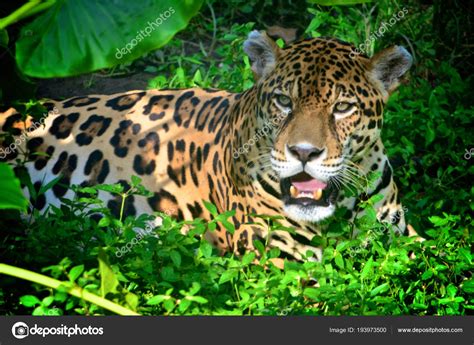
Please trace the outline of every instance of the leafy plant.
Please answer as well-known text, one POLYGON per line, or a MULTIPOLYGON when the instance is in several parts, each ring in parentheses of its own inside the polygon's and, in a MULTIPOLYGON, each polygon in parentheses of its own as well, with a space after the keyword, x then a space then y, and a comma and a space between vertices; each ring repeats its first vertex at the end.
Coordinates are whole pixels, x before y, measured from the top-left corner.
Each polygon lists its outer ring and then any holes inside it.
MULTIPOLYGON (((201 5, 202 0, 195 0, 182 2, 146 0, 139 2, 120 1, 112 3, 100 3, 83 0, 62 0, 41 2, 32 0, 6 18, 0 20, 0 30, 12 23, 44 10, 34 21, 22 27, 20 38, 16 41, 16 60, 21 71, 29 76, 45 78, 72 76, 114 66, 118 64, 135 60, 143 55, 164 45, 179 31, 185 28, 190 18, 196 14, 201 5)), ((1 31, 6 43, 6 32, 1 31)))

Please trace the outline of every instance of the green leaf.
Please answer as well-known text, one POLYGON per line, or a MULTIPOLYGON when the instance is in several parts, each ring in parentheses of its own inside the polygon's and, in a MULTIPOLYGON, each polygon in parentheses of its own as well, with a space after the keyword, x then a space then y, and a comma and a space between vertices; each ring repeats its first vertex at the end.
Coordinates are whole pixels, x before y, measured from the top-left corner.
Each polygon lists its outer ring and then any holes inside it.
POLYGON ((319 296, 320 296, 321 292, 319 289, 315 288, 305 288, 303 292, 304 296, 314 300, 318 300, 319 296))
POLYGON ((230 234, 234 234, 235 230, 235 228, 234 224, 225 219, 220 219, 221 224, 223 225, 230 234))
POLYGON ((212 254, 212 249, 213 249, 211 244, 210 244, 206 241, 202 241, 200 245, 200 250, 202 254, 205 258, 209 258, 212 254))
POLYGON ((428 218, 432 224, 433 222, 433 224, 438 227, 443 226, 449 223, 449 220, 446 218, 442 218, 438 216, 430 216, 432 217, 428 217, 428 218))
POLYGON ((156 295, 149 299, 146 303, 148 305, 156 305, 161 303, 164 301, 169 299, 170 297, 171 296, 161 295, 156 295))
POLYGON ((455 296, 457 292, 457 288, 451 284, 447 287, 447 292, 448 296, 452 298, 455 297, 455 296))
POLYGON ((263 255, 265 252, 265 248, 264 244, 260 241, 258 240, 254 240, 253 242, 255 247, 258 251, 259 253, 263 255))
POLYGON ((242 265, 245 266, 249 265, 254 260, 256 255, 255 252, 249 252, 245 254, 242 259, 242 265))
POLYGON ((43 306, 38 306, 37 309, 36 307, 32 313, 33 316, 42 316, 47 315, 48 308, 47 308, 43 306))
POLYGON ((218 215, 218 211, 215 205, 211 203, 204 200, 203 201, 204 205, 207 210, 215 217, 218 215))
POLYGON ((117 194, 123 193, 123 191, 124 187, 120 184, 103 184, 95 186, 96 189, 112 193, 117 194))
POLYGON ((106 217, 104 217, 99 220, 98 225, 100 227, 106 227, 110 225, 110 218, 106 217))
POLYGON ((384 196, 381 194, 378 194, 374 195, 367 200, 367 203, 371 204, 369 205, 374 205, 383 200, 384 196))
POLYGON ((384 283, 374 288, 370 293, 371 296, 375 296, 388 290, 389 289, 389 285, 388 283, 384 283))
POLYGON ((192 302, 188 299, 182 299, 180 302, 178 309, 181 313, 183 313, 188 309, 192 302))
POLYGON ((135 294, 128 292, 125 296, 125 300, 129 308, 133 309, 131 310, 136 310, 138 306, 139 301, 139 297, 135 294))
MULTIPOLYGON (((432 116, 432 118, 437 119, 440 117, 440 113, 439 112, 440 106, 438 100, 437 90, 436 89, 432 91, 430 95, 428 105, 429 103, 430 116, 432 116)), ((428 123, 427 121, 427 125, 430 125, 429 121, 428 123)), ((430 143, 432 141, 431 139, 430 143)))
POLYGON ((84 270, 84 265, 78 265, 74 267, 69 271, 69 278, 71 282, 73 282, 81 275, 84 270))
POLYGON ((101 292, 101 296, 104 297, 109 293, 116 293, 118 288, 119 284, 118 280, 110 265, 107 255, 103 249, 99 249, 99 253, 98 257, 99 263, 99 271, 101 279, 101 286, 100 290, 101 292))
POLYGON ((276 40, 276 44, 281 48, 284 48, 285 42, 283 39, 279 38, 276 40))
POLYGON ((199 304, 203 304, 208 303, 208 300, 206 298, 199 296, 186 296, 185 298, 191 301, 199 303, 199 304))
POLYGON ((340 252, 337 252, 335 255, 334 259, 336 264, 339 268, 344 269, 344 260, 340 252))
POLYGON ((207 227, 208 225, 208 230, 211 232, 215 230, 217 226, 217 225, 216 221, 210 221, 209 223, 208 221, 207 227))
POLYGON ((470 279, 463 282, 461 286, 461 289, 467 293, 470 294, 474 294, 474 279, 472 278, 470 278, 470 279))
POLYGON ((9 37, 6 29, 1 29, 0 32, 0 46, 5 47, 7 47, 9 42, 9 37))
POLYGON ((48 296, 44 298, 41 302, 42 305, 47 307, 51 305, 52 301, 53 303, 55 299, 54 296, 48 296))
MULTIPOLYGON (((15 176, 11 167, 4 163, 0 163, 0 209, 14 209, 22 211, 26 211, 28 201, 23 194, 21 190, 20 182, 15 176)), ((4 152, 0 151, 0 156, 2 152, 4 152)))
POLYGON ((360 279, 364 279, 372 272, 373 262, 373 257, 371 256, 367 262, 365 264, 360 276, 362 278, 360 279))
POLYGON ((432 143, 435 139, 436 137, 436 133, 434 129, 432 124, 428 122, 426 126, 425 139, 425 146, 427 146, 432 143))
POLYGON ((161 271, 161 275, 164 280, 170 282, 174 282, 179 280, 177 279, 179 279, 172 266, 164 266, 161 271))
POLYGON ((175 300, 172 298, 168 298, 170 299, 166 299, 163 304, 164 308, 168 311, 166 312, 171 312, 175 307, 175 300))
POLYGON ((142 179, 140 177, 133 175, 131 177, 132 186, 136 186, 140 184, 142 181, 142 179))
POLYGON ((311 242, 311 246, 312 245, 316 247, 323 245, 325 242, 324 238, 322 236, 316 235, 312 238, 311 242))
POLYGON ((86 73, 132 61, 164 45, 179 31, 185 28, 192 17, 198 13, 203 0, 172 1, 168 0, 148 0, 136 1, 118 0, 111 2, 100 2, 85 0, 65 0, 57 2, 33 21, 22 28, 20 37, 16 43, 16 60, 21 71, 27 75, 41 78, 64 77, 86 73))
POLYGON ((183 296, 190 295, 194 295, 201 290, 201 285, 197 282, 193 282, 191 287, 188 292, 184 291, 185 290, 180 290, 180 292, 183 296))
POLYGON ((280 256, 280 252, 281 253, 279 248, 277 247, 273 247, 275 248, 271 248, 268 253, 268 258, 276 258, 280 256))
POLYGON ((427 305, 420 303, 413 303, 411 306, 415 309, 420 309, 425 310, 429 307, 427 305))
POLYGON ((430 279, 433 275, 433 271, 431 269, 426 271, 422 274, 421 278, 422 280, 426 280, 430 279))
POLYGON ((219 285, 229 281, 234 278, 237 277, 238 272, 234 269, 230 269, 230 270, 225 271, 221 276, 219 280, 219 285))
POLYGON ((30 295, 27 295, 20 297, 20 303, 26 307, 32 307, 38 304, 41 304, 41 302, 36 296, 30 295))
POLYGON ((323 22, 320 16, 316 15, 311 21, 305 32, 308 33, 310 33, 318 28, 323 22))
POLYGON ((60 182, 63 177, 63 176, 61 173, 60 175, 49 182, 45 185, 41 185, 38 195, 42 195, 43 194, 54 186, 60 182))
POLYGON ((182 262, 181 255, 178 251, 174 250, 172 250, 170 253, 170 257, 173 262, 173 263, 178 269, 181 265, 181 260, 182 262))

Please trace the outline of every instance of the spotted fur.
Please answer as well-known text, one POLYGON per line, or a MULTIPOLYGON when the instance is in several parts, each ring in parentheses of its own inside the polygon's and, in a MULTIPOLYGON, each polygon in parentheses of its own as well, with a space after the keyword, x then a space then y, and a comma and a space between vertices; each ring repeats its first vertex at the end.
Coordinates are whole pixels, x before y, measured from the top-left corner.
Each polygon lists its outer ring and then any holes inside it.
MULTIPOLYGON (((354 217, 360 200, 381 192, 383 199, 376 205, 381 221, 397 215, 395 224, 401 232, 405 232, 405 222, 391 168, 380 138, 383 108, 389 94, 397 87, 399 80, 411 65, 411 56, 401 47, 388 48, 372 58, 354 54, 351 45, 332 38, 318 38, 301 41, 281 50, 266 34, 253 31, 245 43, 244 49, 252 61, 256 82, 253 87, 242 93, 203 89, 133 91, 114 95, 92 95, 47 103, 48 108, 58 110, 46 118, 43 126, 32 128, 31 118, 24 124, 14 108, 2 114, 0 126, 3 132, 15 128, 18 139, 22 129, 28 131, 28 142, 19 141, 12 152, 7 151, 8 143, 3 141, 0 158, 12 162, 27 152, 41 152, 46 154, 29 156, 33 161, 26 164, 36 189, 62 174, 62 182, 45 193, 45 198, 37 200, 34 206, 44 210, 48 204, 59 205, 59 198, 72 198, 73 192, 67 187, 73 184, 86 186, 102 183, 119 183, 126 186, 131 175, 140 175, 146 188, 154 193, 150 198, 135 196, 127 201, 125 212, 130 215, 160 211, 168 212, 179 219, 211 218, 202 201, 207 200, 215 204, 219 211, 236 210, 234 220, 236 231, 233 237, 220 228, 208 235, 210 241, 223 250, 244 251, 253 248, 253 240, 266 238, 265 228, 249 224, 254 221, 252 214, 286 215, 285 225, 296 227, 295 234, 277 231, 271 234, 269 245, 282 249, 282 257, 299 260, 308 249, 320 256, 320 251, 311 245, 311 240, 320 230, 318 222, 332 215, 337 206, 346 206, 354 217), (305 174, 328 186, 319 202, 295 202, 288 193, 289 180, 298 174, 305 174), (373 187, 357 197, 345 197, 339 187, 350 184, 355 168, 359 173, 380 172, 380 177, 373 187), (350 113, 337 112, 348 104, 352 107, 350 113)), ((99 195, 113 212, 118 213, 120 201, 104 192, 99 195)))

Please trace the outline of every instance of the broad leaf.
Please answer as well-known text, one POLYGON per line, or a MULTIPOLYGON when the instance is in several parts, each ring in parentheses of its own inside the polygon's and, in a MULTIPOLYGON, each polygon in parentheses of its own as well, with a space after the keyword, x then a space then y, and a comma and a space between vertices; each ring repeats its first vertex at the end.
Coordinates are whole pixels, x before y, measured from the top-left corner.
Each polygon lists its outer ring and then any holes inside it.
POLYGON ((70 270, 69 275, 70 281, 74 282, 82 273, 84 270, 84 265, 79 265, 74 267, 70 270))
POLYGON ((38 304, 41 304, 41 302, 36 296, 32 295, 25 295, 21 297, 20 298, 20 302, 26 307, 32 307, 38 304))
POLYGON ((133 1, 121 0, 100 2, 88 0, 58 0, 55 4, 29 24, 22 28, 21 36, 16 45, 16 60, 21 71, 27 75, 43 78, 72 76, 114 66, 118 64, 132 61, 151 51, 159 48, 165 44, 179 31, 186 27, 189 21, 199 10, 203 0, 172 1, 168 0, 151 0, 133 1))
POLYGON ((23 194, 21 190, 20 182, 15 176, 11 167, 4 163, 0 163, 0 209, 16 209, 21 211, 25 211, 28 205, 28 201, 23 194))
POLYGON ((101 280, 101 296, 104 297, 109 293, 116 293, 119 285, 118 279, 116 277, 109 263, 108 258, 104 250, 100 249, 98 257, 99 261, 99 269, 101 280))

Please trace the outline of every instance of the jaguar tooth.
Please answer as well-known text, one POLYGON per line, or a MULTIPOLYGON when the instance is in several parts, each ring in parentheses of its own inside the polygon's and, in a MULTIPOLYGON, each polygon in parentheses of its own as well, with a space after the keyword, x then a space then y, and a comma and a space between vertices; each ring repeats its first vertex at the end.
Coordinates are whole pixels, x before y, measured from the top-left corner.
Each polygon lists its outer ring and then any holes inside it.
POLYGON ((319 200, 322 196, 322 189, 316 189, 313 193, 313 197, 315 200, 319 200))
POLYGON ((296 187, 292 186, 290 188, 290 195, 294 198, 296 198, 297 197, 299 193, 296 187))

